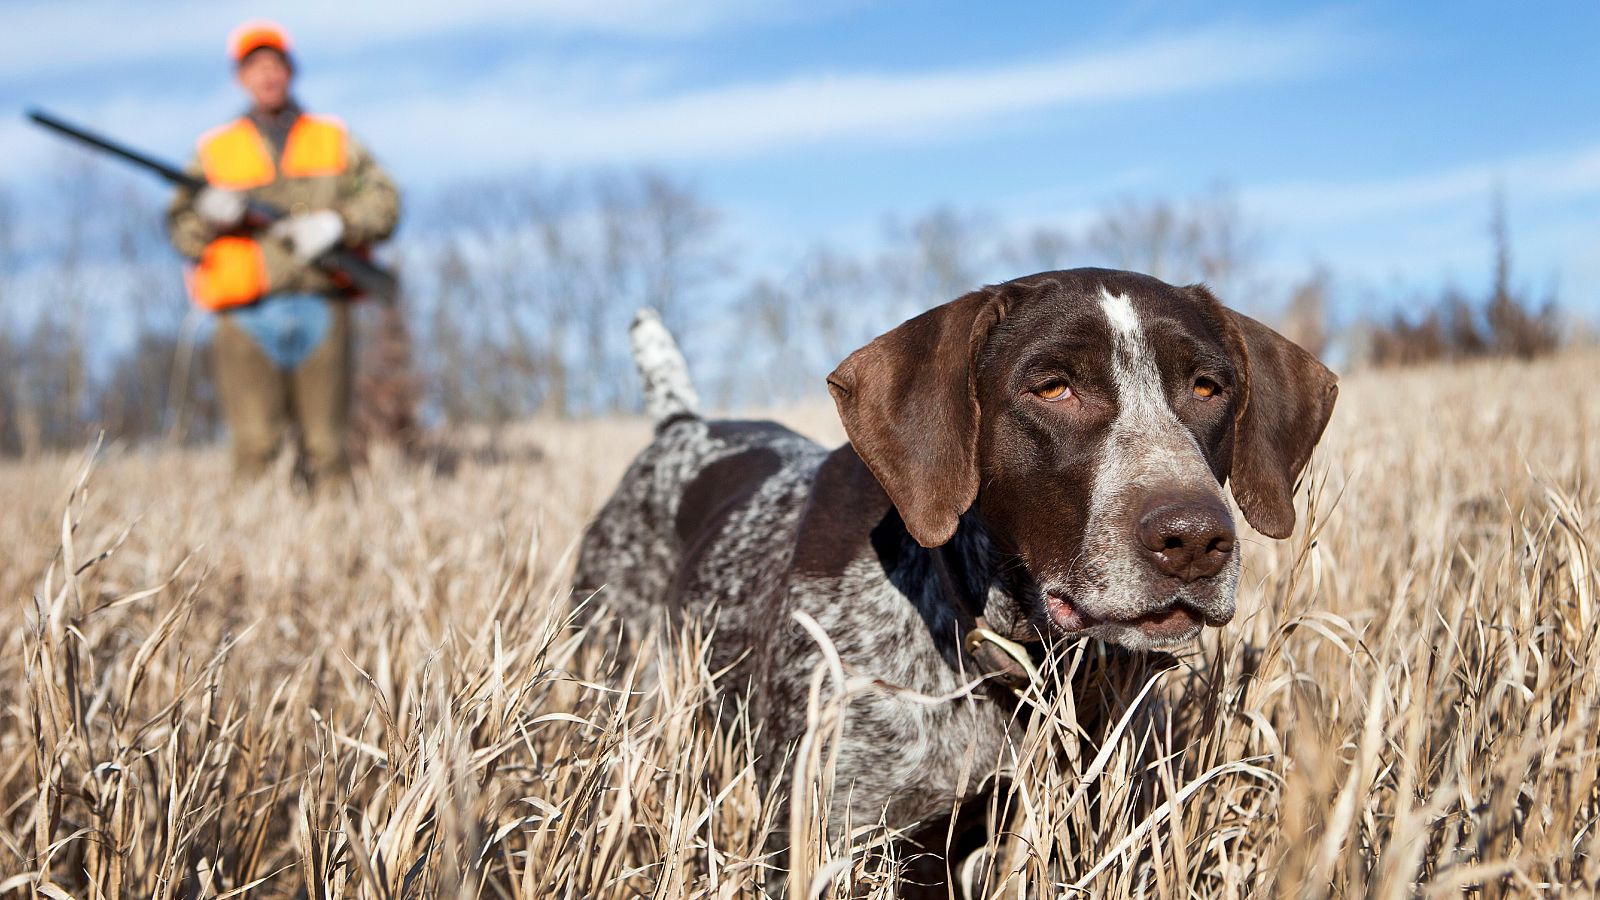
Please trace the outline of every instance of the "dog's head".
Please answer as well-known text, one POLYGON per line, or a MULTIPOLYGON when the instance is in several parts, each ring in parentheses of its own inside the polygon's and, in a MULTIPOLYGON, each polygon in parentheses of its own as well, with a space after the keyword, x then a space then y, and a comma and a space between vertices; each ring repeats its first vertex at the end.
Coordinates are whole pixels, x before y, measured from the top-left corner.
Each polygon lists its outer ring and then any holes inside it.
POLYGON ((1203 286, 1175 287, 1147 276, 1096 268, 1036 275, 972 293, 913 318, 850 355, 828 379, 851 443, 889 495, 913 538, 929 548, 949 541, 963 513, 974 508, 1001 552, 1015 555, 1025 570, 1024 601, 1034 619, 1063 633, 1085 634, 1140 650, 1177 644, 1232 618, 1239 565, 1235 528, 1221 487, 1228 482, 1247 520, 1266 536, 1286 538, 1294 527, 1293 486, 1332 413, 1337 378, 1308 352, 1250 318, 1224 308, 1203 286))

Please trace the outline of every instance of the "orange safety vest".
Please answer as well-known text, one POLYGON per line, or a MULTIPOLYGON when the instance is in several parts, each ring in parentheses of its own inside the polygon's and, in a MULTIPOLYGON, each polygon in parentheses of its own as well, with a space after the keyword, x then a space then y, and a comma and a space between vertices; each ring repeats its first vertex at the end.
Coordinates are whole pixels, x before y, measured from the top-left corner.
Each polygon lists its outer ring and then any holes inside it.
MULTIPOLYGON (((342 175, 348 163, 348 134, 337 119, 302 114, 288 133, 281 160, 276 167, 265 141, 249 117, 243 117, 206 133, 199 142, 199 160, 208 184, 220 188, 245 191, 275 182, 279 178, 304 178, 342 175)), ((229 235, 216 238, 206 246, 188 281, 194 301, 208 311, 249 304, 265 294, 269 288, 265 262, 259 243, 253 238, 229 235)))

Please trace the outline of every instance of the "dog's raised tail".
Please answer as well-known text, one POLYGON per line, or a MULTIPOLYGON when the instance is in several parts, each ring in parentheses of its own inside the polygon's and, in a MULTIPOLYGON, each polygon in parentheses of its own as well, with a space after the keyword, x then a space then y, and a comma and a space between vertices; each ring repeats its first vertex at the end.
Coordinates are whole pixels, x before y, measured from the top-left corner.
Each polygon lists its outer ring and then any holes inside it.
POLYGON ((690 378, 686 362, 675 340, 655 310, 645 306, 637 312, 630 328, 630 338, 633 356, 641 377, 646 410, 653 420, 659 424, 673 418, 698 415, 698 397, 690 378))

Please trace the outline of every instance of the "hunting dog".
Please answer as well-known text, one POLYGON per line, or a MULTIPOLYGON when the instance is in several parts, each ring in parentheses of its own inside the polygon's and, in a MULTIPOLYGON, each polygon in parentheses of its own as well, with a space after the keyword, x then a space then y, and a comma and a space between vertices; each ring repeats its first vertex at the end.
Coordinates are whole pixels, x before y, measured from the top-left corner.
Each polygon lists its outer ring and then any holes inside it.
MULTIPOLYGON (((1336 377, 1310 354, 1260 323, 1226 308, 1203 286, 1178 287, 1128 271, 1080 269, 1035 275, 975 291, 905 322, 850 355, 827 379, 850 442, 831 451, 774 423, 702 419, 681 353, 653 313, 640 313, 631 334, 656 433, 584 536, 574 585, 600 595, 630 625, 693 619, 710 626, 721 689, 747 704, 768 778, 804 730, 809 683, 823 653, 794 613, 805 613, 825 630, 848 671, 929 696, 957 695, 976 678, 1016 676, 1017 661, 978 636, 993 634, 1017 642, 1085 636, 1140 651, 1174 647, 1234 616, 1241 553, 1223 485, 1258 532, 1284 539, 1294 527, 1293 489, 1335 406, 1336 377)), ((952 702, 924 704, 887 688, 853 698, 837 745, 836 793, 856 815, 902 830, 949 815, 983 780, 963 772, 970 760, 997 760, 1016 720, 1011 707, 980 689, 952 702)))

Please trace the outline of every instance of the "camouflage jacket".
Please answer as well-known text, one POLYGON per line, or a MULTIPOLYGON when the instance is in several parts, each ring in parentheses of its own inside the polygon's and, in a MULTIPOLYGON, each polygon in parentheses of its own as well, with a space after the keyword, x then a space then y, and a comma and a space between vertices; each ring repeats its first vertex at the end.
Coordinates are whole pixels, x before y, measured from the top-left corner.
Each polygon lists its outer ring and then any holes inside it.
MULTIPOLYGON (((399 218, 399 194, 391 178, 355 138, 346 134, 343 171, 306 177, 285 177, 279 171, 288 132, 303 112, 292 104, 275 121, 252 112, 247 117, 261 136, 272 158, 271 180, 244 191, 251 198, 294 214, 331 207, 339 213, 345 225, 343 245, 357 249, 389 237, 399 218)), ((326 274, 297 260, 284 242, 256 233, 265 263, 268 295, 286 293, 334 293, 338 290, 326 274)), ((168 208, 166 223, 170 240, 179 253, 191 260, 198 260, 209 243, 220 235, 192 209, 196 192, 180 188, 168 208)), ((186 167, 190 174, 205 180, 206 171, 198 152, 186 167)))

